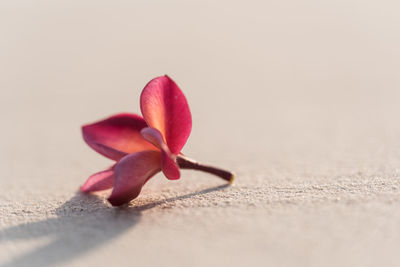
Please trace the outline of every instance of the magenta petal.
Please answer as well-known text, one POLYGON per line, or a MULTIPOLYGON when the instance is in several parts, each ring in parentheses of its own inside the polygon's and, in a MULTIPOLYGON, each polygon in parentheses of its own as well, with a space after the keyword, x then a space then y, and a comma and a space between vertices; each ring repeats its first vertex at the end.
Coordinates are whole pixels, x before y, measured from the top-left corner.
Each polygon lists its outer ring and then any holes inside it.
POLYGON ((161 170, 161 153, 158 151, 142 151, 127 155, 118 162, 115 167, 115 176, 114 187, 111 195, 107 200, 114 206, 118 206, 127 203, 138 196, 144 184, 154 175, 161 170))
POLYGON ((162 134, 156 129, 148 127, 142 129, 141 133, 144 138, 151 143, 157 147, 162 150, 162 170, 164 174, 167 178, 171 180, 175 180, 180 178, 180 173, 179 168, 176 162, 176 155, 172 154, 164 141, 162 134))
POLYGON ((127 155, 127 153, 117 150, 102 144, 94 142, 89 142, 85 137, 84 139, 89 146, 96 151, 101 154, 113 160, 117 161, 123 157, 127 155))
POLYGON ((145 120, 141 117, 137 115, 124 113, 125 114, 119 114, 95 123, 83 126, 82 131, 84 139, 89 146, 99 153, 113 160, 118 160, 130 153, 146 150, 156 150, 156 148, 141 137, 140 130, 147 126, 145 120))
POLYGON ((173 154, 178 154, 186 142, 191 132, 192 122, 190 110, 186 98, 174 81, 167 76, 161 76, 150 81, 144 88, 140 98, 141 110, 144 117, 148 125, 153 128, 158 129, 165 138, 169 148, 173 154))
POLYGON ((143 128, 140 133, 144 139, 151 143, 159 149, 168 151, 170 154, 170 151, 166 143, 165 142, 163 137, 160 131, 154 128, 148 127, 144 128, 143 128))
POLYGON ((180 178, 180 171, 178 166, 175 160, 175 157, 173 158, 168 154, 164 151, 162 153, 162 170, 164 174, 168 179, 172 180, 176 180, 180 178))
POLYGON ((98 191, 109 189, 113 187, 114 179, 114 171, 111 167, 110 169, 96 173, 90 176, 85 183, 80 189, 80 191, 84 193, 88 193, 98 191))

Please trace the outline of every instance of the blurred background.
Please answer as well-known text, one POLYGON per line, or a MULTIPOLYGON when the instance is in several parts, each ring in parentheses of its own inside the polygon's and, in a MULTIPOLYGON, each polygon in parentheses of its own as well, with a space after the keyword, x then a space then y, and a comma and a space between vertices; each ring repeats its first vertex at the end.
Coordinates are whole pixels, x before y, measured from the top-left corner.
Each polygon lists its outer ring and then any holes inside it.
POLYGON ((354 266, 397 265, 395 247, 400 244, 399 181, 400 129, 398 121, 400 89, 400 5, 395 1, 292 1, 91 1, 44 1, 2 0, 0 4, 0 165, 3 171, 0 180, 0 218, 4 241, 0 255, 7 266, 64 264, 78 266, 89 266, 114 261, 128 265, 121 257, 135 258, 139 264, 194 265, 237 265, 312 266, 331 265, 354 266), (176 81, 188 98, 193 118, 192 134, 183 152, 196 159, 231 169, 237 173, 237 185, 229 189, 213 190, 179 199, 180 196, 218 186, 222 183, 204 174, 185 172, 182 181, 172 183, 159 176, 151 181, 138 202, 132 203, 133 211, 121 219, 102 201, 73 197, 77 189, 89 175, 108 166, 110 162, 90 150, 81 139, 80 126, 120 112, 140 113, 138 96, 148 80, 165 73, 176 81), (137 209, 133 207, 156 202, 160 205, 137 209), (150 260, 154 248, 160 256, 150 260), (90 226, 105 217, 106 223, 90 226))

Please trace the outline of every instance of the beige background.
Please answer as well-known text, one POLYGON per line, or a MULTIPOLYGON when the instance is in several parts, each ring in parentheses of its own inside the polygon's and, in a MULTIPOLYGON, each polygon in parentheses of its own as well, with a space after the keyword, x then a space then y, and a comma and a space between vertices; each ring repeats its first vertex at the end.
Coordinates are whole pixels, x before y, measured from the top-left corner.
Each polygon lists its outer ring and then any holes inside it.
POLYGON ((0 178, 0 266, 348 266, 399 266, 400 226, 400 135, 399 116, 400 18, 398 1, 295 1, 110 1, 32 1, 4 0, 0 3, 0 178), (231 169, 238 173, 235 187, 224 187, 224 182, 203 173, 184 170, 182 180, 169 182, 160 174, 150 181, 139 198, 123 209, 111 208, 104 200, 106 195, 87 197, 74 194, 89 175, 108 166, 111 162, 87 148, 80 135, 80 126, 121 111, 139 112, 139 93, 150 78, 167 73, 175 79, 187 96, 193 115, 193 132, 183 152, 199 160, 231 169))

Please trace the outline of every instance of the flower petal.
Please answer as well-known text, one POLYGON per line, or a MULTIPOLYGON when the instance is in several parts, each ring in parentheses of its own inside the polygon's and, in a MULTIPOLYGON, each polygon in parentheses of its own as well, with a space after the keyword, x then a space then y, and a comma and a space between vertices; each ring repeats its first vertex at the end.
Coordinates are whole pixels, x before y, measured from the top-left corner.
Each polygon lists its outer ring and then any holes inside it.
POLYGON ((161 132, 154 128, 146 127, 141 130, 142 137, 157 147, 162 150, 162 170, 164 174, 168 179, 175 180, 180 178, 180 173, 179 168, 176 162, 176 155, 172 154, 169 149, 162 136, 161 132))
POLYGON ((165 138, 169 148, 173 154, 178 154, 186 142, 191 132, 192 122, 190 110, 186 98, 174 81, 165 75, 165 76, 158 77, 150 81, 143 90, 140 101, 142 113, 149 127, 158 129, 165 138))
POLYGON ((141 151, 133 154, 130 154, 121 159, 115 166, 115 176, 114 187, 111 195, 107 200, 114 206, 118 206, 127 203, 138 196, 143 185, 154 175, 161 170, 161 153, 158 151, 141 151))
POLYGON ((112 188, 114 181, 114 171, 112 166, 110 169, 99 172, 92 175, 88 178, 84 185, 80 187, 80 191, 84 193, 88 193, 98 191, 104 190, 112 188))
POLYGON ((99 153, 113 160, 118 160, 130 153, 146 150, 156 150, 156 148, 145 140, 144 140, 140 134, 140 130, 145 127, 147 127, 145 120, 141 117, 135 114, 121 113, 113 116, 101 121, 91 124, 83 126, 82 129, 83 137, 87 144, 99 153))

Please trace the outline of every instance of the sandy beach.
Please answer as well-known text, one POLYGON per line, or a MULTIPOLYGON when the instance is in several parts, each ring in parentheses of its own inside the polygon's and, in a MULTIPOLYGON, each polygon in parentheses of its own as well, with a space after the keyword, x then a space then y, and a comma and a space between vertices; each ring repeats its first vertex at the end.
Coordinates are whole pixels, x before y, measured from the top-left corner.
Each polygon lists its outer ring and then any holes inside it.
POLYGON ((0 266, 332 266, 399 266, 400 226, 400 75, 400 29, 399 4, 393 1, 229 1, 203 1, 196 3, 184 1, 26 1, 7 1, 0 2, 0 168, 0 266), (110 192, 86 196, 77 192, 89 175, 109 167, 112 162, 93 151, 82 140, 80 126, 120 112, 140 113, 139 98, 141 91, 150 79, 166 74, 173 78, 186 95, 192 112, 193 128, 183 153, 202 162, 225 168, 236 172, 236 181, 231 187, 220 179, 202 172, 183 170, 181 180, 169 181, 161 173, 149 181, 138 198, 123 208, 115 208, 105 201, 110 192))

